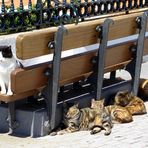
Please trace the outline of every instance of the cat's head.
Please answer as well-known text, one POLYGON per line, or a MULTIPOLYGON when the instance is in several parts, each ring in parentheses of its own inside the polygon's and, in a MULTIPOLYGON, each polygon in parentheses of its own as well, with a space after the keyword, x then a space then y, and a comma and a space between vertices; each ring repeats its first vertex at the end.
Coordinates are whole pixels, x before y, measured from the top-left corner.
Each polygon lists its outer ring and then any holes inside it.
POLYGON ((7 58, 12 58, 13 54, 12 53, 11 46, 0 46, 0 60, 1 62, 7 58))
POLYGON ((79 103, 75 104, 67 109, 67 112, 65 114, 66 118, 69 119, 73 119, 79 115, 80 111, 79 106, 78 108, 79 105, 77 104, 79 103))
POLYGON ((123 91, 119 91, 115 96, 115 104, 118 105, 125 107, 125 106, 129 104, 129 103, 133 98, 133 94, 128 92, 127 90, 123 91))
POLYGON ((91 108, 100 110, 104 109, 104 103, 105 99, 103 98, 102 98, 99 100, 92 99, 91 102, 91 108))

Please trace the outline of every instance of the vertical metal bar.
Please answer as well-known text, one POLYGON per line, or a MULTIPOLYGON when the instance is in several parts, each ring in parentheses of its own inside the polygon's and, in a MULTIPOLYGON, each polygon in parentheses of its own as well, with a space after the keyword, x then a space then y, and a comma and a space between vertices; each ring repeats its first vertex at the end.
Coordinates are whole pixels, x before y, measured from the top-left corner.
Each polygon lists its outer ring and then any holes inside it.
POLYGON ((54 0, 55 6, 56 7, 60 6, 59 5, 59 1, 58 0, 54 0))
POLYGON ((52 66, 50 74, 50 79, 48 80, 48 84, 46 89, 44 91, 45 98, 47 105, 47 111, 49 118, 50 130, 53 130, 55 127, 56 111, 58 95, 59 83, 60 71, 61 57, 62 45, 63 39, 63 35, 66 31, 67 30, 63 27, 65 26, 60 26, 55 36, 54 49, 54 54, 53 59, 52 66))
POLYGON ((97 72, 97 79, 96 94, 96 100, 100 99, 101 98, 101 94, 103 82, 104 71, 105 63, 105 55, 107 47, 108 38, 109 28, 110 24, 113 24, 113 20, 109 19, 106 19, 101 27, 99 25, 96 29, 99 33, 100 31, 100 46, 98 50, 98 58, 97 65, 98 63, 97 72))
POLYGON ((42 5, 42 1, 41 0, 37 0, 36 8, 39 12, 40 10, 40 22, 39 26, 41 26, 43 22, 43 12, 42 8, 43 10, 42 5))
POLYGON ((28 2, 28 9, 31 10, 32 10, 32 1, 30 0, 28 2))
POLYGON ((15 113, 15 102, 12 102, 8 103, 8 116, 7 120, 9 125, 9 134, 12 134, 14 130, 14 129, 18 127, 18 123, 16 122, 15 113))
POLYGON ((51 0, 47 0, 47 7, 48 9, 51 5, 51 0))
POLYGON ((64 6, 67 2, 67 0, 63 0, 63 4, 64 6))
POLYGON ((20 1, 20 11, 23 11, 24 7, 23 5, 23 1, 21 0, 20 1))
POLYGON ((139 83, 139 81, 141 69, 142 60, 144 47, 145 36, 147 24, 147 14, 145 13, 144 12, 142 16, 137 18, 137 22, 139 31, 139 36, 137 41, 137 45, 136 52, 134 59, 134 68, 133 83, 132 92, 135 94, 133 95, 137 95, 139 83))
POLYGON ((13 12, 14 12, 14 8, 15 10, 14 6, 14 2, 15 1, 11 0, 11 4, 10 11, 13 12))
POLYGON ((2 13, 5 13, 5 4, 4 0, 2 0, 1 9, 2 13))
POLYGON ((116 71, 112 71, 110 74, 110 79, 113 80, 116 78, 116 71))

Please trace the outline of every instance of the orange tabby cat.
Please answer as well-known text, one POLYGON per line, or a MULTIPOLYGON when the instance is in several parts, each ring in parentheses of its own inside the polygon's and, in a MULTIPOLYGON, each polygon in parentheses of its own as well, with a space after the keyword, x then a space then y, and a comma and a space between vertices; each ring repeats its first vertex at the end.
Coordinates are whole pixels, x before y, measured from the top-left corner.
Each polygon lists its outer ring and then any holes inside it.
POLYGON ((103 107, 101 106, 104 106, 106 112, 110 115, 113 123, 128 123, 133 121, 133 119, 131 113, 125 108, 117 105, 113 105, 105 106, 104 105, 104 99, 99 100, 97 101, 93 99, 92 98, 91 107, 91 108, 99 110, 99 109, 103 107))
POLYGON ((129 110, 132 115, 136 115, 145 114, 146 112, 146 108, 144 103, 142 99, 138 97, 133 95, 134 94, 127 92, 129 91, 120 91, 116 94, 115 99, 115 104, 118 105, 122 106, 129 110))

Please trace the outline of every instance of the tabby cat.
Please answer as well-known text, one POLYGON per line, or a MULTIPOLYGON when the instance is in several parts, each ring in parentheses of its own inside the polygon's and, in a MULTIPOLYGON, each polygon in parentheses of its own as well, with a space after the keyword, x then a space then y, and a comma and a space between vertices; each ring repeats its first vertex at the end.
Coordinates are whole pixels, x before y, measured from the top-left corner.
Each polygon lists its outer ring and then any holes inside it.
POLYGON ((66 128, 62 130, 57 132, 56 134, 61 135, 66 133, 70 133, 78 131, 90 130, 91 132, 89 133, 94 134, 95 134, 101 131, 101 130, 105 130, 105 135, 109 135, 111 132, 112 125, 110 117, 104 112, 97 112, 96 110, 89 108, 84 108, 80 109, 78 108, 78 104, 76 104, 74 105, 68 109, 64 108, 64 112, 63 123, 65 124, 66 128))
POLYGON ((92 99, 91 106, 91 108, 99 110, 101 108, 102 108, 103 105, 105 110, 105 111, 109 114, 112 120, 112 123, 128 123, 133 121, 133 119, 131 113, 125 108, 117 105, 113 105, 105 106, 104 105, 104 99, 98 100, 99 101, 92 99))
POLYGON ((115 104, 118 105, 122 106, 129 110, 129 111, 132 115, 136 115, 145 114, 146 112, 146 108, 144 103, 142 99, 136 96, 131 93, 130 93, 127 91, 120 91, 116 94, 115 99, 115 104))

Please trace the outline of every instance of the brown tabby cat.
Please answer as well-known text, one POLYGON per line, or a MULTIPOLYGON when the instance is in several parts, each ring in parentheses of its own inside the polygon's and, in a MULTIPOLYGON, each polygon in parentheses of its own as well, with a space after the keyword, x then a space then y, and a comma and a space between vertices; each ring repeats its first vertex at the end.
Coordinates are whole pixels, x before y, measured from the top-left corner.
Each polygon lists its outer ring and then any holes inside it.
POLYGON ((103 129, 105 130, 105 135, 109 135, 111 132, 112 124, 109 116, 105 113, 100 111, 101 112, 97 112, 96 110, 89 108, 84 108, 80 109, 78 108, 78 104, 76 105, 74 105, 68 109, 69 110, 64 111, 64 116, 63 121, 66 127, 66 128, 62 130, 57 132, 58 135, 61 135, 67 133, 71 133, 77 131, 87 130, 91 130, 90 134, 95 134, 99 132, 103 129))
POLYGON ((117 105, 114 105, 104 106, 104 99, 98 100, 99 101, 92 99, 91 106, 91 108, 95 109, 100 110, 101 107, 102 109, 102 105, 104 107, 105 111, 109 114, 111 118, 113 123, 128 123, 133 121, 133 120, 131 113, 125 108, 117 105))
POLYGON ((116 94, 115 99, 115 104, 118 105, 122 106, 129 110, 132 115, 136 115, 145 114, 146 112, 146 108, 144 104, 143 100, 138 97, 133 95, 134 94, 127 92, 129 91, 120 91, 116 94))

